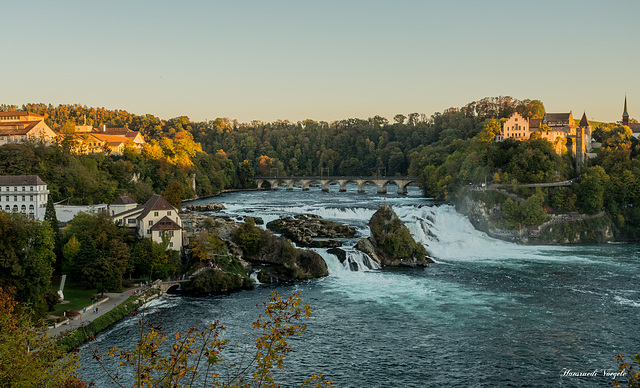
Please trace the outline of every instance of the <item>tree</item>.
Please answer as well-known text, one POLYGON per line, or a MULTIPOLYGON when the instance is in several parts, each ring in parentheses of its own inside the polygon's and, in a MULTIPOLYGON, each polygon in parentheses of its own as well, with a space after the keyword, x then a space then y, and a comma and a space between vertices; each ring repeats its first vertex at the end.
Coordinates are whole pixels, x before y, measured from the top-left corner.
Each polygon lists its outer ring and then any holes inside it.
POLYGON ((56 256, 56 263, 55 267, 58 272, 62 272, 62 263, 64 258, 62 253, 63 248, 62 237, 60 231, 59 224, 56 213, 52 197, 48 195, 48 199, 45 212, 44 220, 48 222, 53 232, 54 238, 54 252, 56 256))
POLYGON ((34 328, 28 313, 19 311, 17 303, 7 291, 0 287, 0 386, 7 387, 79 387, 84 385, 78 382, 75 372, 78 366, 75 354, 66 355, 62 354, 54 342, 38 329, 34 328))
MULTIPOLYGON (((120 365, 127 365, 133 369, 134 386, 139 387, 193 387, 195 383, 206 387, 211 386, 231 388, 268 387, 278 387, 276 372, 284 368, 285 357, 292 349, 288 342, 289 337, 301 336, 307 328, 298 321, 310 318, 309 306, 303 305, 299 291, 283 299, 274 290, 269 301, 264 303, 264 316, 260 316, 252 325, 259 333, 255 341, 255 350, 247 362, 232 365, 224 377, 217 371, 224 358, 224 350, 229 341, 221 338, 226 328, 216 321, 203 329, 192 328, 175 334, 176 343, 171 344, 168 356, 162 354, 167 336, 161 331, 161 327, 148 324, 144 314, 137 324, 140 334, 139 339, 133 350, 127 350, 114 347, 107 352, 108 359, 118 360, 120 365)), ((302 386, 329 387, 334 385, 322 375, 315 375, 302 382, 302 386)), ((107 371, 105 358, 96 347, 92 347, 94 356, 107 371)), ((124 387, 116 375, 106 372, 116 385, 124 387)))
POLYGON ((31 219, 21 214, 0 212, 0 287, 12 287, 16 292, 16 297, 19 302, 28 304, 35 308, 42 306, 42 297, 49 288, 55 259, 53 233, 48 223, 31 219))
POLYGON ((580 206, 586 213, 591 214, 598 213, 602 208, 604 204, 604 194, 609 181, 609 178, 604 169, 600 166, 594 166, 586 169, 580 181, 577 185, 576 190, 577 195, 580 206))
POLYGON ((401 114, 396 114, 394 117, 394 121, 398 124, 403 124, 407 117, 401 114))
POLYGON ((184 188, 180 182, 176 181, 172 181, 166 188, 163 193, 163 196, 170 204, 176 208, 181 208, 182 196, 183 196, 184 188))

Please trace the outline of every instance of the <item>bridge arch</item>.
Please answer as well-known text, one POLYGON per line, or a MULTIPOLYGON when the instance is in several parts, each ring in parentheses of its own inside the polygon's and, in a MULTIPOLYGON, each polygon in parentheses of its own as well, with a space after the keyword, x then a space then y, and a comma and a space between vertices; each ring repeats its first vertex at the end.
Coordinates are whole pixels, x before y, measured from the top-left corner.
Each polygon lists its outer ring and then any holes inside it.
POLYGON ((259 180, 256 182, 259 190, 271 190, 271 182, 270 182, 267 180, 259 180))
POLYGON ((265 190, 274 190, 282 186, 286 186, 288 190, 292 190, 297 186, 301 187, 303 191, 308 191, 313 186, 320 186, 323 191, 329 191, 331 185, 336 184, 339 186, 339 192, 346 192, 348 183, 354 183, 357 187, 358 193, 365 193, 367 185, 375 185, 377 193, 382 194, 387 194, 388 185, 392 183, 396 185, 398 194, 407 194, 407 186, 418 181, 416 177, 341 177, 335 176, 319 177, 254 177, 258 189, 265 190))
POLYGON ((315 184, 316 185, 318 185, 322 187, 322 181, 318 179, 311 179, 303 181, 302 182, 302 190, 305 191, 309 191, 311 186, 315 184))

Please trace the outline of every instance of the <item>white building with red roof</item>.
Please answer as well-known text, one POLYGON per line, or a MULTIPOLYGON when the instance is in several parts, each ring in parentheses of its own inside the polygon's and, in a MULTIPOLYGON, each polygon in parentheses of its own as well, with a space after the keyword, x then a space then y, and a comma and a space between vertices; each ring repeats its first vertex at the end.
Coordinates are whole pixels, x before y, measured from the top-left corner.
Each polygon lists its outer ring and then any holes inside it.
POLYGON ((46 144, 50 144, 56 139, 57 135, 44 121, 44 117, 34 113, 22 111, 10 111, 8 112, 0 112, 0 146, 9 143, 19 143, 29 141, 41 141, 46 144))
MULTIPOLYGON (((178 210, 174 207, 160 195, 154 194, 144 205, 135 207, 113 215, 112 216, 113 221, 117 224, 129 227, 136 228, 139 237, 151 238, 155 242, 162 243, 163 239, 167 238, 169 243, 167 249, 180 250, 183 244, 182 222, 178 210)), ((131 203, 118 203, 121 202, 130 202, 120 198, 110 206, 118 206, 122 205, 131 206, 131 203)))

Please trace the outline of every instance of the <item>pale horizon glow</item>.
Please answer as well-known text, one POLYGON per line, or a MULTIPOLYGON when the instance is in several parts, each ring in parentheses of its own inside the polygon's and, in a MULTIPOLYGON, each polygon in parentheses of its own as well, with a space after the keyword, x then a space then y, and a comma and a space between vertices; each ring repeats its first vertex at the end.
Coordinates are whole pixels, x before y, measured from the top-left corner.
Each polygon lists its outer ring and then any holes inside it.
POLYGON ((507 1, 336 1, 309 2, 293 1, 168 1, 52 2, 37 0, 10 4, 0 29, 6 40, 1 68, 4 75, 0 92, 0 103, 20 106, 27 103, 74 104, 124 110, 138 115, 151 114, 164 119, 185 115, 195 122, 225 117, 243 122, 287 120, 295 122, 307 119, 330 122, 350 118, 385 117, 391 121, 395 114, 423 113, 429 115, 487 97, 508 96, 518 99, 540 99, 548 112, 572 112, 578 119, 584 110, 591 121, 620 121, 626 92, 630 117, 640 119, 640 75, 636 68, 640 55, 635 44, 640 1, 604 2, 593 0, 519 2, 507 1))

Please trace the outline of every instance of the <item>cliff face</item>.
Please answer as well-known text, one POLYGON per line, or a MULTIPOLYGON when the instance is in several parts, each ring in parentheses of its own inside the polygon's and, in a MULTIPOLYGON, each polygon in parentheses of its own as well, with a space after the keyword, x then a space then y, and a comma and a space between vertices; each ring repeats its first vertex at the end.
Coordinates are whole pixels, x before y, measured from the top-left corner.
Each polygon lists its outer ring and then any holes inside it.
POLYGON ((369 222, 369 226, 371 233, 371 237, 361 239, 355 247, 366 253, 381 266, 425 266, 433 262, 426 254, 425 248, 414 240, 408 229, 398 217, 389 205, 381 205, 369 222))
POLYGON ((468 191, 459 197, 455 205, 457 211, 467 216, 474 227, 479 230, 494 238, 526 244, 573 244, 614 241, 614 229, 613 224, 607 215, 603 212, 593 215, 589 215, 574 213, 555 215, 550 215, 549 220, 538 226, 520 229, 514 229, 505 227, 501 203, 493 198, 482 198, 482 195, 470 195, 468 191))

